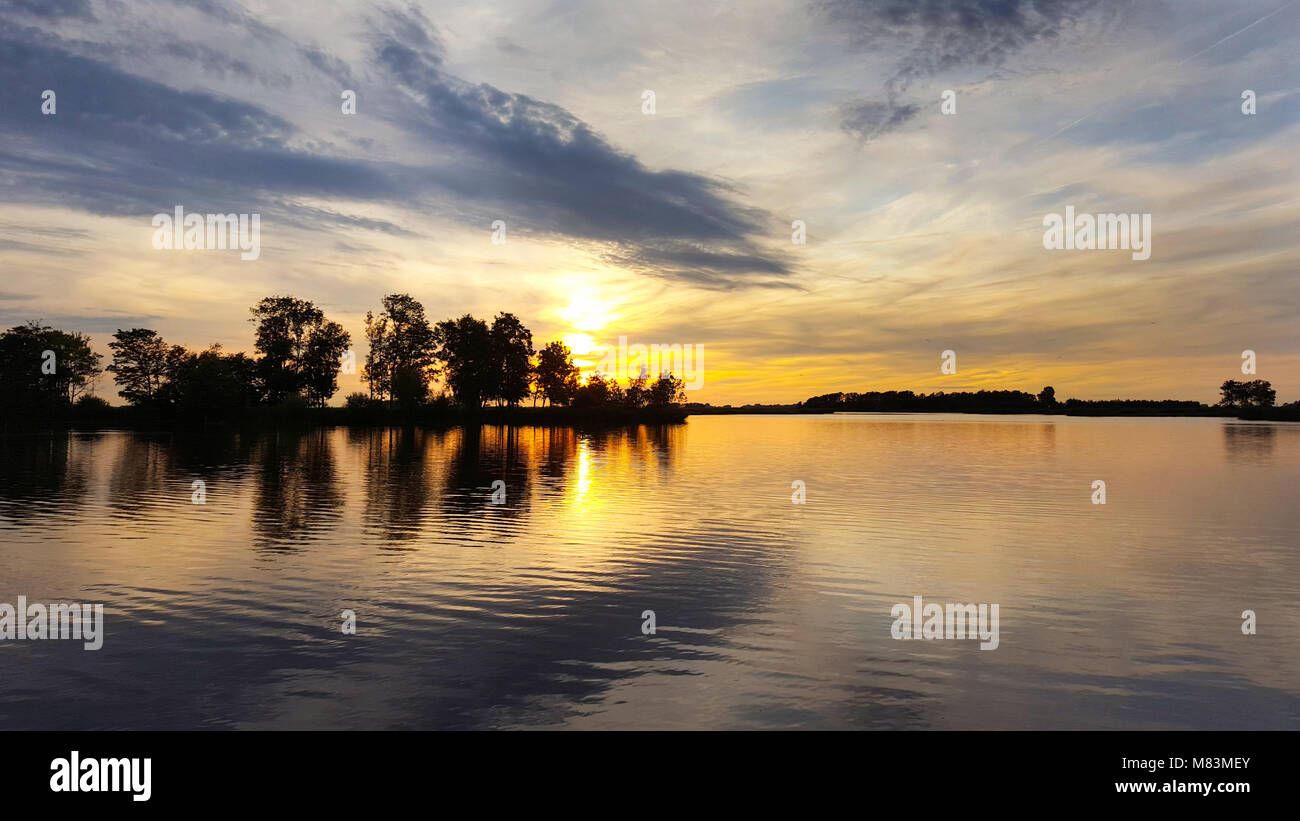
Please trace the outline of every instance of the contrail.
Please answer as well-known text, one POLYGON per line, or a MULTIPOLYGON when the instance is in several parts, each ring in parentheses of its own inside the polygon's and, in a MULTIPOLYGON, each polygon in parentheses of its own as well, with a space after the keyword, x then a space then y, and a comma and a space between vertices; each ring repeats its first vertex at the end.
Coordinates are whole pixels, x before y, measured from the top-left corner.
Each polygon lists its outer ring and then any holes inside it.
POLYGON ((1215 43, 1199 52, 1181 61, 1178 65, 1181 65, 1203 54, 1229 39, 1238 35, 1284 10, 1295 3, 1288 3, 1288 4, 1261 18, 1241 29, 1221 39, 1215 43))
POLYGON ((1036 142, 1048 140, 1060 134, 1076 125, 1091 116, 1090 114, 1082 117, 1063 127, 1052 134, 1042 138, 1036 142))
MULTIPOLYGON (((1176 64, 1180 66, 1218 46, 1222 43, 1242 33, 1292 6, 1294 1, 1281 7, 1235 32, 1223 38, 1202 50, 1176 64)), ((1051 139, 1070 129, 1090 116, 1090 114, 1084 116, 1060 129, 1052 134, 1038 140, 1035 144, 1051 139)), ((1139 85, 1145 85, 1145 81, 1139 85)))

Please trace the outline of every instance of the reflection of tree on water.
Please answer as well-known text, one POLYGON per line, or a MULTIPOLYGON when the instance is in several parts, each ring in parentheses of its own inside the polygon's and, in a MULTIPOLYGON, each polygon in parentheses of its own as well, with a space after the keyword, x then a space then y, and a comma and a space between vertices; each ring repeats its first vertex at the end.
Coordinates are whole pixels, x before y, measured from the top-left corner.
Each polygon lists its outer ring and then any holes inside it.
POLYGON ((117 458, 113 460, 109 483, 110 490, 108 504, 116 517, 137 518, 145 507, 168 504, 167 491, 172 490, 176 500, 189 498, 189 491, 179 479, 172 478, 175 452, 170 436, 137 436, 118 437, 100 442, 101 446, 121 443, 117 458))
POLYGON ((584 456, 609 466, 608 471, 615 474, 634 470, 641 474, 652 467, 657 475, 666 480, 673 466, 675 454, 684 442, 686 425, 640 425, 636 426, 606 430, 583 435, 584 456))
POLYGON ((197 478, 240 471, 243 467, 252 463, 253 449, 261 440, 265 434, 242 434, 231 431, 215 432, 208 431, 201 434, 194 434, 178 431, 167 440, 171 450, 173 469, 183 476, 193 475, 197 478))
POLYGON ((437 538, 460 541, 503 543, 513 540, 528 519, 532 503, 535 464, 536 460, 527 429, 509 426, 483 426, 458 429, 448 437, 445 482, 438 496, 440 516, 436 520, 437 538), (504 482, 505 500, 500 504, 492 504, 493 484, 496 480, 504 482))
POLYGON ((532 461, 526 449, 523 429, 511 426, 472 426, 459 430, 459 436, 453 436, 446 483, 442 497, 442 509, 453 515, 482 514, 486 505, 492 514, 501 513, 510 516, 526 513, 531 503, 532 461), (498 480, 505 481, 505 504, 491 504, 492 484, 498 480))
POLYGON ((466 427, 434 432, 417 429, 348 430, 349 444, 360 449, 365 470, 365 526, 378 529, 381 543, 401 543, 423 536, 486 541, 511 539, 529 518, 539 486, 543 496, 563 495, 579 477, 581 456, 606 452, 619 463, 630 461, 654 466, 666 477, 675 440, 682 435, 683 425, 655 425, 581 433, 572 428, 495 425, 466 427), (505 503, 492 504, 493 483, 505 482, 505 503))
POLYGON ((81 505, 85 504, 93 452, 101 444, 88 437, 65 433, 53 433, 45 435, 0 437, 0 517, 18 526, 39 523, 47 524, 54 519, 70 519, 76 516, 81 505))
POLYGON ((157 510, 191 502, 193 480, 204 480, 207 494, 215 492, 224 497, 224 488, 237 488, 247 465, 254 462, 253 446, 257 437, 243 436, 230 431, 196 433, 179 431, 172 433, 134 434, 127 436, 111 436, 96 440, 96 461, 111 462, 108 504, 115 517, 137 519, 157 510))
POLYGON ((662 475, 666 476, 674 465, 677 455, 683 450, 687 433, 687 425, 660 425, 642 425, 628 432, 629 445, 638 448, 648 462, 653 457, 662 475))
POLYGON ((1255 424, 1238 424, 1228 423, 1223 425, 1225 451, 1229 458, 1245 460, 1265 460, 1271 458, 1276 443, 1275 438, 1277 429, 1275 425, 1255 424))
POLYGON ((429 448, 442 449, 448 433, 411 428, 387 428, 364 430, 348 430, 349 443, 362 449, 365 472, 365 527, 380 529, 385 540, 395 542, 409 541, 419 535, 422 516, 432 497, 436 480, 429 464, 429 448))
POLYGON ((335 465, 327 437, 327 430, 322 428, 308 433, 288 432, 270 432, 254 446, 253 463, 259 466, 257 491, 253 521, 253 530, 270 542, 264 546, 280 549, 292 547, 298 542, 334 524, 342 512, 337 490, 335 465))
POLYGON ((568 427, 536 427, 524 429, 530 449, 537 461, 540 475, 549 478, 563 479, 572 469, 572 463, 576 456, 578 436, 575 429, 568 427))
POLYGON ((1057 427, 1055 423, 1045 423, 1039 426, 1041 451, 1049 452, 1054 451, 1056 446, 1056 435, 1057 427))

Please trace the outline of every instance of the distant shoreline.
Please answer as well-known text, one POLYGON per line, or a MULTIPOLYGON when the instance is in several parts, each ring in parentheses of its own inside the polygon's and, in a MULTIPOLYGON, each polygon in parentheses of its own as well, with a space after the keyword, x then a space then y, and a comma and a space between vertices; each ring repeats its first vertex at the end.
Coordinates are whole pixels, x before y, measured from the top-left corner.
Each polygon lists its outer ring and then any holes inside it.
POLYGON ((1300 402, 1275 406, 1276 393, 1267 381, 1257 380, 1246 382, 1227 380, 1219 387, 1224 399, 1215 406, 1196 401, 1168 399, 1162 400, 1121 399, 1087 400, 1072 398, 1058 401, 1054 387, 1046 386, 1038 394, 1006 389, 949 392, 919 393, 909 390, 827 393, 790 404, 753 404, 736 407, 687 402, 686 409, 694 415, 735 414, 864 413, 942 413, 1087 416, 1098 417, 1214 417, 1266 421, 1300 421, 1300 402))
POLYGON ((1124 402, 1139 402, 1143 400, 1119 400, 1113 403, 1105 402, 1087 403, 1085 407, 1068 407, 1064 402, 1054 408, 1013 409, 1001 408, 975 409, 887 408, 878 409, 810 408, 798 404, 788 405, 748 405, 736 407, 729 406, 687 405, 685 409, 691 416, 730 415, 807 415, 908 413, 913 414, 1015 415, 1035 415, 1081 417, 1112 417, 1149 418, 1156 417, 1185 418, 1222 418, 1246 421, 1281 421, 1300 422, 1300 409, 1290 406, 1267 408, 1235 409, 1204 405, 1197 408, 1180 408, 1160 407, 1158 402, 1149 407, 1123 406, 1124 402))

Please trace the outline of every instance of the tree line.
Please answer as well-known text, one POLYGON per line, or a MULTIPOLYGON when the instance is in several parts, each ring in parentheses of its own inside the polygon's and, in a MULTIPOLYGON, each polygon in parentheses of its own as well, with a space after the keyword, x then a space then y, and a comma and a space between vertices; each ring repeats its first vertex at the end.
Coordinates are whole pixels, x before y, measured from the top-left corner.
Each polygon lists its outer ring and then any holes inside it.
MULTIPOLYGON (((1227 381, 1220 386, 1221 400, 1212 407, 1195 401, 1169 400, 1083 400, 1071 398, 1059 403, 1052 386, 1044 387, 1037 395, 1023 391, 1005 390, 919 394, 909 391, 838 392, 811 397, 799 405, 810 410, 901 412, 1064 413, 1074 415, 1218 415, 1224 413, 1257 413, 1275 408, 1276 392, 1267 380, 1227 381)), ((1300 401, 1280 407, 1292 414, 1300 409, 1300 401)))
POLYGON ((420 303, 405 293, 385 296, 380 314, 366 313, 365 330, 369 348, 362 374, 370 392, 367 397, 349 396, 349 404, 378 399, 407 403, 424 401, 434 378, 440 377, 456 403, 474 409, 485 403, 513 406, 531 397, 533 404, 586 407, 613 406, 637 408, 681 404, 685 398, 684 381, 666 374, 653 381, 643 376, 630 381, 626 389, 600 373, 591 374, 584 385, 567 345, 557 339, 534 351, 532 334, 513 313, 500 313, 490 322, 467 315, 430 324, 420 303))
POLYGON ((1007 390, 919 394, 909 391, 839 392, 812 397, 801 404, 806 408, 816 410, 870 411, 883 412, 925 411, 930 412, 991 412, 1018 413, 1039 411, 1057 406, 1054 389, 1049 386, 1037 395, 1023 391, 1007 390))
MULTIPOLYGON (((156 331, 146 328, 117 329, 108 345, 112 359, 105 369, 85 334, 64 332, 35 321, 0 332, 0 411, 51 415, 65 409, 107 407, 92 391, 98 375, 109 372, 126 404, 165 416, 225 418, 255 407, 296 404, 323 408, 338 390, 338 377, 346 362, 355 362, 350 334, 310 301, 290 296, 269 296, 251 308, 255 355, 225 352, 218 343, 200 352, 167 343, 156 331)), ((501 312, 489 322, 468 314, 431 324, 421 303, 408 294, 384 295, 380 312, 365 315, 365 334, 369 347, 360 375, 369 391, 348 396, 348 407, 380 404, 414 408, 435 400, 473 411, 489 403, 514 407, 527 400, 552 406, 641 408, 679 405, 685 400, 684 381, 666 374, 653 381, 641 376, 624 386, 597 373, 584 382, 570 350, 558 339, 534 351, 532 333, 515 314, 501 312)))

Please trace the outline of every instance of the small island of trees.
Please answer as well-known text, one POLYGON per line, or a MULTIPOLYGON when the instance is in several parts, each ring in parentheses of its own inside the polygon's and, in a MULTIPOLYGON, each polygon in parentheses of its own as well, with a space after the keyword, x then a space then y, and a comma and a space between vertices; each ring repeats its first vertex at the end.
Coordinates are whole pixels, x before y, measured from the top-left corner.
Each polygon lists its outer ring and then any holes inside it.
POLYGON ((567 346, 554 340, 535 352, 532 334, 514 314, 501 312, 489 322, 468 314, 431 324, 421 303, 407 293, 383 296, 381 312, 365 315, 365 334, 370 347, 359 373, 369 392, 349 394, 341 408, 328 407, 343 368, 356 366, 349 333, 310 301, 290 296, 267 296, 250 309, 255 355, 228 353, 217 343, 200 352, 167 343, 156 331, 146 328, 117 329, 108 345, 112 358, 106 368, 85 334, 62 331, 34 321, 0 332, 0 414, 4 430, 72 423, 144 425, 162 423, 318 422, 332 424, 454 423, 466 417, 565 423, 576 422, 682 421, 685 395, 684 381, 667 373, 653 380, 641 376, 624 385, 597 373, 584 382, 567 346), (92 392, 96 380, 103 372, 110 373, 126 406, 116 408, 92 392))

